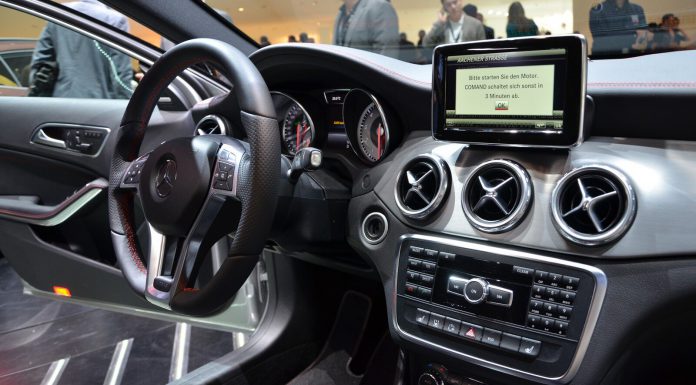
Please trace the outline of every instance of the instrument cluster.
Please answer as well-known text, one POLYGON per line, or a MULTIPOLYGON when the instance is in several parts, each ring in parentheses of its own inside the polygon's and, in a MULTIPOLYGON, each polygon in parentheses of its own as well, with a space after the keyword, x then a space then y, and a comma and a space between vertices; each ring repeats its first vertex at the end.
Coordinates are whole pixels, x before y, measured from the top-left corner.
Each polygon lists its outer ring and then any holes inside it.
POLYGON ((304 92, 293 92, 293 97, 288 93, 276 91, 270 92, 276 108, 284 154, 294 156, 301 148, 314 147, 327 150, 334 148, 350 148, 361 161, 370 166, 378 163, 393 150, 394 134, 390 129, 392 122, 379 100, 372 94, 362 88, 326 90, 308 94, 304 92))

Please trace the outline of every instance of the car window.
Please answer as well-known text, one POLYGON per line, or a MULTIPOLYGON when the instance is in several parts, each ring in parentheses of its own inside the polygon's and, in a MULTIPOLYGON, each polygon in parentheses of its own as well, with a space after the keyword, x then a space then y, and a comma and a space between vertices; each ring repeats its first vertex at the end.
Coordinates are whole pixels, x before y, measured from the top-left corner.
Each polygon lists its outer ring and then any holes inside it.
MULTIPOLYGON (((0 57, 3 61, 3 70, 8 73, 0 73, 0 96, 29 96, 106 99, 128 99, 137 85, 139 66, 137 61, 113 48, 72 30, 34 16, 5 7, 0 7, 0 57)), ((80 11, 121 29, 129 29, 130 25, 127 18, 100 3, 91 1, 79 1, 65 6, 77 6, 80 11)))
POLYGON ((696 30, 696 0, 545 0, 523 1, 499 0, 391 0, 279 1, 261 0, 257 1, 207 0, 204 5, 226 14, 235 25, 262 46, 288 42, 333 44, 368 50, 412 62, 426 63, 430 61, 433 46, 445 43, 512 37, 577 33, 585 35, 592 56, 599 58, 642 54, 695 48, 696 30))

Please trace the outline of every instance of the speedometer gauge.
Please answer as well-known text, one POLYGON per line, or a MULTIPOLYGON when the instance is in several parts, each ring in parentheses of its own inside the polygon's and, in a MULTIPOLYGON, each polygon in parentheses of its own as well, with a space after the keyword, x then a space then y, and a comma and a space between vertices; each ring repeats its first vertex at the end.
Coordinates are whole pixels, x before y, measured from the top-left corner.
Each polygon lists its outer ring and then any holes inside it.
POLYGON ((311 117, 303 106, 296 100, 288 95, 273 90, 271 93, 279 121, 279 125, 281 132, 282 142, 286 152, 291 155, 295 155, 300 149, 312 146, 315 140, 315 128, 311 117))
POLYGON ((388 134, 383 118, 376 104, 373 102, 365 108, 360 117, 358 127, 358 137, 359 149, 365 157, 374 162, 379 161, 384 154, 387 146, 388 134))
POLYGON ((299 104, 293 103, 288 109, 285 115, 283 123, 282 134, 283 141, 289 153, 295 155, 298 150, 311 146, 315 133, 313 125, 307 114, 299 104))

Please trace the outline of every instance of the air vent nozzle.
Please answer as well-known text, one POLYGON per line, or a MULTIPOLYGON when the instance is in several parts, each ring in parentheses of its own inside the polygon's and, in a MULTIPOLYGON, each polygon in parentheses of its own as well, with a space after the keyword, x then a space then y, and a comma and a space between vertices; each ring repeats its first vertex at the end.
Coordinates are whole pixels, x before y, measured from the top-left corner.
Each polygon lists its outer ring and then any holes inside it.
POLYGON ((195 135, 209 135, 214 134, 223 135, 227 135, 229 131, 227 121, 223 118, 217 115, 207 115, 200 120, 196 126, 195 135))
POLYGON ((525 216, 531 203, 533 190, 530 178, 526 171, 517 163, 507 160, 492 160, 483 163, 474 169, 467 179, 463 190, 462 203, 464 212, 471 225, 482 232, 495 233, 507 231, 515 227, 525 216))
POLYGON ((395 190, 396 203, 403 215, 415 219, 424 219, 437 210, 447 194, 449 187, 449 174, 447 166, 442 159, 430 154, 424 154, 413 158, 402 170, 398 175, 395 190))
POLYGON ((613 241, 623 235, 632 222, 636 211, 636 200, 634 192, 626 177, 615 169, 605 166, 591 165, 576 169, 565 175, 557 184, 552 194, 552 212, 555 225, 564 237, 576 243, 589 246, 599 245, 613 241))

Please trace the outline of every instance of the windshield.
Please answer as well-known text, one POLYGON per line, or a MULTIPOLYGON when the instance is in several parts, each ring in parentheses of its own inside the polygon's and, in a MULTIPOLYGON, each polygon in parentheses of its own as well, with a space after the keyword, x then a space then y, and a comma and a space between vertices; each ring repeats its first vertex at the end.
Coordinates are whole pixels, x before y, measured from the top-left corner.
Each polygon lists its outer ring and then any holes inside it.
POLYGON ((205 3, 214 9, 262 46, 288 42, 332 44, 364 49, 415 63, 430 63, 433 46, 445 43, 512 37, 579 33, 586 37, 590 54, 595 58, 630 56, 651 53, 695 48, 696 28, 696 0, 538 0, 530 1, 480 0, 473 3, 463 0, 295 0, 288 1, 255 0, 209 0, 205 3))

